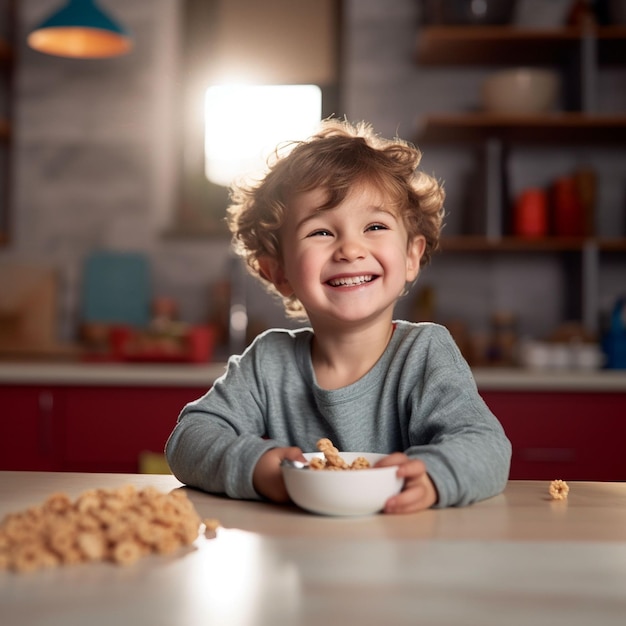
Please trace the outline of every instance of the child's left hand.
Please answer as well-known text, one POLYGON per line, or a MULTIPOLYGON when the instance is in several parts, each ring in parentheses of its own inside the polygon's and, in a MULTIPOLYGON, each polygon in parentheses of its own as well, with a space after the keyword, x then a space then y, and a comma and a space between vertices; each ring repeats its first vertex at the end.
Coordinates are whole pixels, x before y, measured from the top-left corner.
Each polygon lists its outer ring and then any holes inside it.
POLYGON ((428 474, 424 463, 417 459, 412 459, 403 453, 393 453, 376 464, 380 467, 385 466, 398 465, 398 476, 406 479, 402 492, 388 499, 385 505, 384 513, 391 514, 401 514, 418 512, 429 508, 437 502, 437 491, 428 474))

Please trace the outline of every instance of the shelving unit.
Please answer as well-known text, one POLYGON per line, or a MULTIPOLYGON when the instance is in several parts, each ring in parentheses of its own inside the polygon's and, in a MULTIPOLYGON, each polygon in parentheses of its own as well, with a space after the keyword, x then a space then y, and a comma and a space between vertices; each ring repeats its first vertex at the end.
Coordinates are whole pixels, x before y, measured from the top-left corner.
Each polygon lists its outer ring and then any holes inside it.
POLYGON ((623 64, 626 51, 626 26, 608 26, 596 27, 591 25, 586 27, 568 27, 552 29, 529 29, 506 26, 428 26, 421 29, 416 50, 416 61, 421 64, 435 66, 462 65, 506 65, 510 64, 541 65, 567 62, 572 52, 579 50, 586 41, 592 41, 597 48, 598 61, 603 64, 623 64))
POLYGON ((490 137, 496 136, 503 141, 519 144, 546 142, 565 144, 575 144, 579 143, 609 145, 626 145, 626 114, 596 115, 577 112, 565 112, 542 115, 511 115, 476 113, 469 112, 456 114, 433 114, 425 117, 419 130, 420 142, 481 142, 490 137))
POLYGON ((424 26, 420 30, 415 51, 415 63, 429 67, 510 66, 551 66, 559 68, 568 87, 565 111, 536 115, 503 115, 476 111, 426 114, 419 121, 416 140, 419 146, 430 143, 465 145, 482 151, 484 166, 484 187, 485 205, 479 234, 464 234, 443 238, 442 245, 443 252, 500 254, 515 252, 560 254, 578 281, 579 312, 583 323, 591 331, 598 331, 598 281, 602 253, 626 253, 626 234, 616 233, 616 237, 548 237, 538 240, 521 239, 509 235, 505 226, 506 208, 503 204, 506 192, 503 173, 507 168, 507 159, 511 149, 521 146, 549 147, 579 145, 603 147, 626 146, 626 112, 603 114, 598 111, 597 102, 598 73, 602 65, 626 65, 626 26, 598 26, 587 24, 579 27, 533 30, 504 26, 424 26))

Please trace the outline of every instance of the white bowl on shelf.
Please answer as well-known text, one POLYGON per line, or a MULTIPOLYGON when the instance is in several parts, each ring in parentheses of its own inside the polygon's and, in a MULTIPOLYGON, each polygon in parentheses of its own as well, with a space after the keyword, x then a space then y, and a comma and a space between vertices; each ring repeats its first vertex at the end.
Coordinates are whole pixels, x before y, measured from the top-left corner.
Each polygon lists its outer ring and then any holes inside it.
MULTIPOLYGON (((381 512, 387 499, 401 491, 404 480, 397 477, 397 466, 376 468, 372 466, 387 455, 382 454, 359 452, 339 452, 340 456, 349 464, 359 457, 365 457, 372 467, 367 469, 334 471, 322 469, 318 470, 281 467, 287 491, 293 502, 301 508, 313 513, 332 516, 359 516, 370 515, 381 512)), ((314 457, 323 457, 322 453, 304 453, 305 458, 309 460, 314 457)))
POLYGON ((482 104, 485 111, 493 113, 528 114, 546 113, 555 110, 558 101, 560 88, 560 75, 555 71, 537 68, 514 68, 493 73, 485 79, 482 85, 482 104))

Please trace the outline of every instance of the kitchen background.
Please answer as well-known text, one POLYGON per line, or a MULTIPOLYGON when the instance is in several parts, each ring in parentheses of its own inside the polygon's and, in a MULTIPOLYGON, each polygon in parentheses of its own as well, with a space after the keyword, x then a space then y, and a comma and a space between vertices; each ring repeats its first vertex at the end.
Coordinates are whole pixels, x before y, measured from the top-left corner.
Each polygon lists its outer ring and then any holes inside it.
MULTIPOLYGON (((94 251, 141 252, 149 261, 152 295, 176 300, 182 321, 196 325, 227 314, 228 301, 222 298, 224 282, 242 279, 233 266, 227 236, 194 234, 178 223, 181 193, 179 96, 186 77, 181 51, 184 42, 182 0, 106 0, 101 3, 134 33, 134 49, 129 55, 107 60, 88 61, 46 56, 25 46, 26 33, 58 5, 50 0, 23 0, 17 3, 15 43, 17 47, 13 73, 9 241, 0 251, 0 267, 19 265, 51 267, 59 274, 56 334, 62 343, 79 339, 85 262, 94 251)), ((416 59, 423 5, 415 0, 345 0, 342 5, 338 76, 340 88, 339 110, 331 111, 353 120, 367 119, 381 134, 415 140, 424 151, 422 167, 446 182, 448 215, 445 235, 452 236, 463 232, 467 209, 481 194, 483 172, 475 150, 463 144, 420 143, 418 132, 420 121, 429 114, 478 109, 481 82, 495 70, 492 66, 423 66, 416 59)), ((593 308, 581 304, 581 277, 587 271, 580 251, 448 252, 444 250, 422 274, 416 286, 398 308, 399 317, 432 318, 449 325, 461 340, 468 334, 477 342, 491 332, 494 315, 519 337, 547 338, 569 321, 583 321, 587 332, 601 333, 618 298, 626 294, 626 250, 603 253, 600 267, 592 274, 593 308)), ((584 166, 596 174, 595 231, 599 237, 626 238, 626 145, 616 142, 605 146, 580 143, 521 146, 512 153, 507 165, 508 197, 512 200, 528 187, 548 187, 553 180, 584 166)), ((608 114, 626 112, 626 65, 601 67, 595 87, 596 111, 608 114)), ((280 307, 249 279, 244 294, 252 330, 286 323, 280 307)), ((556 7, 565 3, 548 0, 526 4, 556 7)), ((541 10, 534 18, 551 17, 541 10)))

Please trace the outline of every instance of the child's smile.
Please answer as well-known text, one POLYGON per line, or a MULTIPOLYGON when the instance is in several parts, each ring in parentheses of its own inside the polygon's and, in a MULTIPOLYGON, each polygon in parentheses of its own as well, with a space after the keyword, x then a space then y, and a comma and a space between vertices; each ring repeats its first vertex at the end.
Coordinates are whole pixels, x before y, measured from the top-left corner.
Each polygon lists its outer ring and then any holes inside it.
POLYGON ((296 195, 289 204, 281 234, 283 250, 283 261, 280 271, 282 283, 279 287, 284 294, 294 293, 302 303, 313 325, 324 323, 371 321, 380 317, 391 320, 395 304, 407 284, 416 278, 423 247, 423 238, 419 237, 409 243, 407 232, 401 217, 385 203, 381 193, 371 185, 356 186, 337 207, 321 209, 326 199, 325 190, 318 189, 296 195))
POLYGON ((369 283, 377 277, 370 274, 369 275, 345 276, 330 279, 326 282, 332 287, 342 288, 357 287, 369 283))

